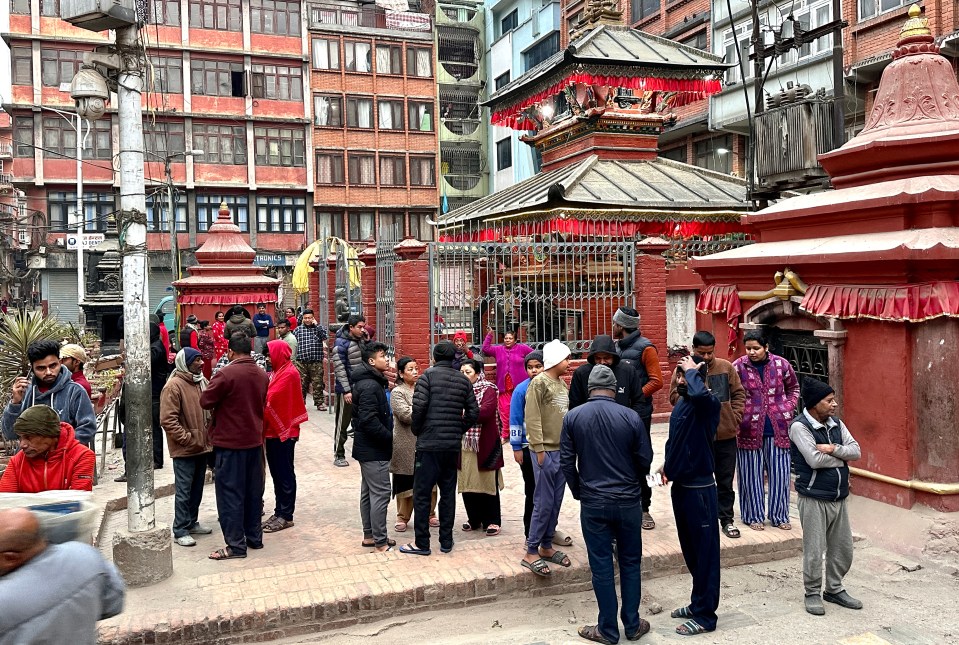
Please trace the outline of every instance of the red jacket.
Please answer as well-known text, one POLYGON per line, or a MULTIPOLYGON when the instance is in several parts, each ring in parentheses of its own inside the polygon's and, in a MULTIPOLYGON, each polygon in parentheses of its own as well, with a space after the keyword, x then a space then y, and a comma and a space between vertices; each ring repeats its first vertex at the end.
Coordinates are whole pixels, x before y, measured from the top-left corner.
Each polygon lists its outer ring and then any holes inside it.
POLYGON ((72 380, 78 384, 82 386, 92 400, 92 389, 91 385, 85 376, 82 369, 72 373, 72 380))
POLYGON ((44 458, 27 458, 22 451, 12 457, 0 481, 0 493, 35 493, 50 490, 73 490, 92 491, 95 462, 95 453, 75 439, 73 426, 61 421, 60 437, 57 446, 51 449, 44 458))

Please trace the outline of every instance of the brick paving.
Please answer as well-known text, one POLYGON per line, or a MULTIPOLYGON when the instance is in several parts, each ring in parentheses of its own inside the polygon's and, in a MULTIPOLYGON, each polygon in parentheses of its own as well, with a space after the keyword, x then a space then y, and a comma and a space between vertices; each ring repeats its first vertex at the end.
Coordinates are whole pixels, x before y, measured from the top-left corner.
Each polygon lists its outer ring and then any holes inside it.
MULTIPOLYGON (((264 536, 265 549, 249 552, 248 558, 215 563, 206 556, 223 543, 216 521, 213 486, 207 485, 199 519, 215 528, 212 536, 198 536, 198 547, 185 548, 174 545, 174 576, 151 587, 128 590, 126 612, 99 625, 102 643, 227 643, 263 641, 330 629, 416 611, 468 606, 510 596, 546 596, 588 590, 590 575, 578 523, 578 503, 567 495, 559 525, 574 537, 574 546, 563 548, 574 564, 568 569, 553 565, 551 578, 538 578, 519 565, 523 553, 522 504, 523 487, 519 467, 510 460, 503 472, 507 488, 502 492, 503 534, 495 537, 455 531, 456 546, 451 554, 440 554, 434 533, 432 557, 373 552, 360 546, 362 531, 358 513, 359 469, 353 460, 347 469, 332 466, 332 416, 313 411, 297 447, 298 495, 294 528, 264 536)), ((677 540, 666 488, 654 490, 652 511, 658 528, 644 534, 644 577, 651 578, 685 572, 677 540)), ((741 540, 722 539, 722 566, 758 563, 795 555, 801 551, 801 534, 796 521, 794 531, 744 529, 741 540)), ((124 510, 107 510, 98 541, 109 559, 113 532, 127 523, 124 510)), ((113 483, 110 472, 95 494, 101 504, 124 497, 126 485, 113 483)), ((172 496, 157 499, 157 521, 172 522, 172 496)), ((403 534, 392 530, 394 506, 390 505, 390 534, 400 544, 412 539, 412 528, 403 534)), ((665 439, 665 426, 654 426, 654 448, 660 456, 665 439)), ((157 487, 170 483, 173 475, 169 464, 157 474, 157 487)), ((267 477, 267 515, 272 511, 272 485, 267 477)), ((457 528, 465 517, 460 500, 457 507, 457 528)))

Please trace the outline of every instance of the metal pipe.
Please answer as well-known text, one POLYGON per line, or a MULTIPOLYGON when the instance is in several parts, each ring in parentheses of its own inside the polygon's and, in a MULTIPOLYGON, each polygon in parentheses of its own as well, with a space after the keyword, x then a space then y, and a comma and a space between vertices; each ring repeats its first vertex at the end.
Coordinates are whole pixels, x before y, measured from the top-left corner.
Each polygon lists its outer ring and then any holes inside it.
POLYGON ((832 0, 832 19, 836 26, 833 31, 832 66, 833 79, 834 109, 833 113, 834 117, 833 124, 835 148, 841 147, 845 143, 844 90, 844 65, 842 40, 843 24, 841 12, 841 0, 832 0))
MULTIPOLYGON (((75 125, 76 133, 76 167, 77 185, 76 206, 77 228, 77 257, 78 303, 82 304, 85 298, 85 280, 83 258, 83 251, 85 215, 83 205, 82 140, 82 120, 78 113, 74 123, 71 119, 71 125, 75 125)), ((79 309, 79 321, 82 329, 85 325, 85 313, 82 305, 79 309)))
POLYGON ((959 483, 947 483, 929 482, 913 480, 904 480, 868 471, 853 467, 849 467, 850 473, 857 476, 904 488, 937 495, 955 495, 959 494, 959 483))

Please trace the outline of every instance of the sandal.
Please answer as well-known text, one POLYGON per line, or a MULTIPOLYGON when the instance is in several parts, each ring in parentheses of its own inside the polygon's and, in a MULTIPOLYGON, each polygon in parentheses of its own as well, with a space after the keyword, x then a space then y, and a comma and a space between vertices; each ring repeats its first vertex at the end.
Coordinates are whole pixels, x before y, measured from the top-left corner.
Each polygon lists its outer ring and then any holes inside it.
POLYGON ((692 618, 693 615, 689 606, 685 606, 678 609, 673 610, 670 615, 671 618, 692 618))
POLYGON ((650 632, 651 628, 650 622, 644 619, 640 619, 640 625, 639 629, 636 633, 632 634, 627 634, 626 636, 628 641, 636 641, 646 634, 650 632))
POLYGON ((707 631, 707 630, 694 620, 687 620, 687 621, 676 627, 676 632, 681 635, 685 636, 689 636, 701 634, 707 631))
POLYGON ((732 538, 738 538, 742 536, 738 528, 731 523, 727 523, 722 526, 722 531, 727 537, 732 538))
POLYGON ((400 532, 405 532, 408 527, 408 523, 401 521, 397 521, 394 526, 395 531, 400 532))
POLYGON ((655 528, 656 524, 650 513, 646 512, 643 512, 642 519, 642 529, 647 530, 651 530, 655 528))
POLYGON ((525 560, 521 560, 520 564, 538 576, 545 577, 550 576, 552 572, 549 568, 547 563, 544 559, 540 558, 531 563, 525 560))
POLYGON ((542 559, 548 562, 554 563, 567 568, 571 566, 571 562, 567 555, 561 551, 557 550, 550 556, 544 556, 540 554, 542 559))
POLYGON ((277 516, 273 516, 261 526, 264 533, 270 533, 277 532, 294 526, 294 522, 286 520, 283 518, 277 516))
POLYGON ((578 628, 578 635, 583 639, 607 645, 613 645, 613 642, 603 637, 599 630, 598 625, 588 625, 578 628))
POLYGON ((791 530, 792 528, 791 524, 788 522, 784 522, 773 526, 782 530, 791 530))
POLYGON ((463 523, 461 529, 465 532, 470 532, 474 530, 470 523, 463 523))
POLYGON ((440 526, 440 523, 438 518, 432 515, 429 519, 429 526, 435 528, 440 526))
POLYGON ((241 555, 233 553, 229 546, 222 548, 215 551, 208 556, 209 559, 216 561, 232 559, 241 559, 247 557, 245 553, 241 555))
POLYGON ((499 535, 501 531, 501 527, 495 524, 491 524, 487 526, 486 532, 485 532, 487 536, 494 536, 499 535))
POLYGON ((553 540, 553 544, 564 546, 572 546, 572 539, 569 535, 562 531, 557 529, 554 534, 553 540))
MULTIPOLYGON (((364 539, 361 544, 362 547, 367 548, 372 548, 376 546, 374 541, 372 539, 369 543, 364 539)), ((396 541, 392 539, 387 539, 387 545, 392 547, 396 545, 396 541)))
POLYGON ((755 523, 751 523, 747 526, 753 530, 758 531, 763 531, 764 529, 764 523, 758 522, 753 522, 755 523))

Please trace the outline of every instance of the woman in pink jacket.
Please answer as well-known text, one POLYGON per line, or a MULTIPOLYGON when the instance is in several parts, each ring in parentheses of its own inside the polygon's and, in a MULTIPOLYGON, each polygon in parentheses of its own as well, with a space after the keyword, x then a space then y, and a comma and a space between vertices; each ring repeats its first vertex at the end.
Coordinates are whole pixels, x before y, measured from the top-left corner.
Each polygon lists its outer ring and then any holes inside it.
POLYGON ((516 386, 528 378, 525 367, 525 357, 534 349, 526 344, 516 342, 516 334, 514 330, 510 330, 505 333, 502 345, 493 345, 493 328, 489 326, 482 347, 483 355, 494 357, 496 366, 496 386, 498 390, 498 408, 502 428, 508 428, 511 397, 516 386))

